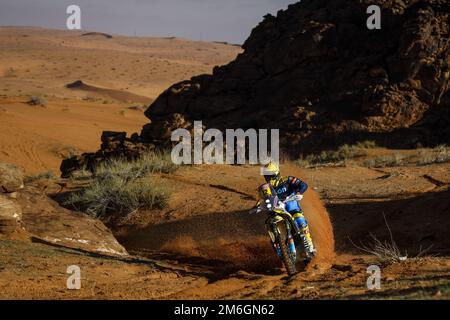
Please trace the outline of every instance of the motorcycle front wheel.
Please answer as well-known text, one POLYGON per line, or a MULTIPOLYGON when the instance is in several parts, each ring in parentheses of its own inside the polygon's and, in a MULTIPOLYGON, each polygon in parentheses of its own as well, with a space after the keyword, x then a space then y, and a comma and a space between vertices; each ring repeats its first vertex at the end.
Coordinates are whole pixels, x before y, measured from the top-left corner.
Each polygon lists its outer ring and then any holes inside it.
POLYGON ((280 247, 281 253, 281 258, 284 265, 289 276, 293 275, 297 273, 296 262, 294 258, 290 255, 288 247, 288 236, 286 227, 284 223, 280 223, 278 226, 279 232, 277 242, 280 247))

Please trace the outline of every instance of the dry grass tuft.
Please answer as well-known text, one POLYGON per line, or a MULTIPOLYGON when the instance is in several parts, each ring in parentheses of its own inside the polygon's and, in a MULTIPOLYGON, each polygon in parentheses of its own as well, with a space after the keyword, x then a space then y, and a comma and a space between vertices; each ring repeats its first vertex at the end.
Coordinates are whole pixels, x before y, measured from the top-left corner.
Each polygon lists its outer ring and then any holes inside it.
MULTIPOLYGON (((375 256, 382 262, 386 262, 390 263, 401 262, 408 260, 408 254, 406 250, 403 252, 400 250, 394 238, 390 227, 388 223, 385 215, 383 214, 384 221, 386 226, 389 233, 389 239, 384 241, 379 240, 374 234, 370 233, 369 235, 372 241, 371 243, 367 244, 356 245, 351 239, 349 239, 352 244, 358 249, 371 255, 375 256)), ((432 246, 424 250, 420 246, 418 254, 413 257, 415 258, 422 257, 430 250, 432 246)))
POLYGON ((170 155, 162 153, 150 153, 134 161, 129 161, 122 159, 112 159, 98 166, 92 173, 87 170, 81 170, 76 172, 73 178, 79 180, 86 179, 90 179, 89 185, 80 191, 70 194, 68 198, 64 201, 64 205, 72 207, 77 210, 85 212, 97 218, 104 218, 113 215, 127 216, 141 209, 163 208, 166 204, 171 192, 169 188, 154 179, 151 175, 157 173, 169 173, 175 171, 178 167, 171 162, 170 155))
POLYGON ((363 149, 367 149, 367 146, 372 144, 368 142, 363 142, 356 145, 350 145, 346 144, 340 147, 336 150, 330 151, 323 151, 318 154, 312 154, 301 158, 295 162, 298 166, 303 167, 308 167, 340 163, 344 164, 348 161, 358 157, 361 157, 367 155, 367 152, 363 149))

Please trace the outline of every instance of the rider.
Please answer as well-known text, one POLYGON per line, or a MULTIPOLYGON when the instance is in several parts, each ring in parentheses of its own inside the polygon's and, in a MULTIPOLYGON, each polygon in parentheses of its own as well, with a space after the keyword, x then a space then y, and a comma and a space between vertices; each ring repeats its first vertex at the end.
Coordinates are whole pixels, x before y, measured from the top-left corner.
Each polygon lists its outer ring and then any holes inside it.
MULTIPOLYGON (((281 176, 279 166, 275 163, 271 162, 264 167, 264 176, 267 183, 271 185, 276 192, 279 200, 283 201, 288 197, 296 193, 302 200, 304 194, 308 188, 307 184, 298 178, 290 176, 286 177, 281 176)), ((314 253, 315 251, 309 229, 308 223, 300 206, 298 201, 290 201, 285 204, 286 211, 292 215, 296 223, 299 228, 301 237, 304 242, 307 249, 310 253, 314 253)))

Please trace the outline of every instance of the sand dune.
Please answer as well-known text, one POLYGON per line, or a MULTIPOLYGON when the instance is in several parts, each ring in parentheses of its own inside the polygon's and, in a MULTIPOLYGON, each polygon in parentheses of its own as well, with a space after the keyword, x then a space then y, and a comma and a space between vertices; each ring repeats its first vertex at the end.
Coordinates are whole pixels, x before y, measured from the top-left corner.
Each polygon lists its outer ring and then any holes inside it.
POLYGON ((148 105, 153 101, 153 99, 135 94, 125 91, 110 89, 102 88, 87 84, 80 80, 78 80, 70 84, 66 85, 66 87, 73 90, 77 90, 88 93, 96 97, 103 98, 107 98, 115 100, 120 102, 131 103, 135 102, 142 103, 148 105))
POLYGON ((103 130, 124 130, 131 133, 138 132, 145 121, 142 111, 125 110, 123 105, 117 104, 101 104, 87 101, 50 99, 45 107, 39 106, 31 106, 26 103, 27 99, 9 100, 0 98, 0 161, 12 163, 23 166, 29 174, 52 170, 58 175, 61 159, 72 153, 98 149, 98 143, 97 139, 103 130))
POLYGON ((65 31, 23 27, 0 27, 0 161, 10 162, 23 166, 30 173, 52 170, 58 175, 61 158, 75 151, 95 151, 98 147, 98 138, 103 130, 139 132, 146 120, 141 110, 172 83, 203 73, 210 73, 213 67, 230 61, 242 50, 235 46, 223 44, 192 41, 176 38, 133 38, 114 35, 110 38, 94 33, 65 31), (46 100, 46 106, 30 106, 26 103, 32 95, 46 100), (66 86, 79 80, 83 81, 73 86, 66 86), (129 109, 137 104, 139 108, 129 109))
POLYGON ((38 28, 20 28, 0 27, 0 64, 3 70, 3 75, 0 79, 0 93, 15 94, 52 94, 64 97, 79 97, 83 94, 75 94, 63 86, 79 79, 99 87, 126 91, 147 97, 154 98, 175 82, 188 79, 194 75, 209 73, 215 65, 222 65, 234 59, 241 49, 235 46, 222 44, 192 41, 176 38, 138 38, 115 36, 111 39, 97 36, 81 36, 87 32, 51 30, 38 28))

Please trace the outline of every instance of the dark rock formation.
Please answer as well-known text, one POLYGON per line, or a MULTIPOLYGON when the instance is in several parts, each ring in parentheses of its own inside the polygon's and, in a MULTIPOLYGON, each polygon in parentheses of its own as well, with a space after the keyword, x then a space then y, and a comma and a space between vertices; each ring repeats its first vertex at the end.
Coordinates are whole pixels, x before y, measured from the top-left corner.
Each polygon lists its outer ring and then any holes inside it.
MULTIPOLYGON (((381 145, 404 148, 450 142, 450 92, 448 83, 450 72, 450 5, 448 0, 304 0, 273 16, 268 14, 253 31, 243 46, 244 52, 228 65, 215 68, 212 75, 203 75, 175 84, 158 97, 145 113, 151 122, 143 127, 139 141, 164 147, 171 145, 170 136, 173 129, 184 128, 191 129, 194 120, 202 120, 205 127, 222 129, 233 128, 271 128, 280 129, 281 146, 286 153, 296 157, 301 153, 337 148, 343 144, 365 139, 374 139, 381 145), (367 7, 377 3, 382 9, 382 30, 368 30, 367 25, 367 7)), ((86 161, 75 158, 77 165, 86 161)))
POLYGON ((450 15, 449 1, 443 0, 406 1, 396 0, 387 1, 347 0, 304 0, 278 13, 277 17, 269 15, 255 28, 243 46, 245 51, 229 65, 215 68, 213 75, 202 75, 174 85, 163 93, 149 108, 145 114, 152 121, 142 129, 141 137, 147 141, 170 142, 169 134, 174 128, 189 127, 194 120, 203 120, 204 126, 222 129, 229 128, 280 128, 283 148, 294 153, 337 147, 343 143, 371 137, 382 144, 413 148, 417 143, 430 144, 450 141, 449 121, 450 95, 448 84, 450 69, 449 23, 450 15), (382 9, 382 30, 368 30, 367 25, 367 6, 377 3, 382 9))
POLYGON ((68 158, 62 161, 60 168, 63 178, 68 178, 74 171, 82 169, 91 170, 91 171, 100 163, 106 159, 115 158, 125 158, 129 160, 136 159, 145 153, 155 149, 155 146, 151 143, 143 143, 141 138, 136 134, 132 135, 130 139, 126 137, 126 132, 118 132, 104 131, 101 138, 102 143, 100 148, 101 149, 94 153, 86 153, 68 158))

